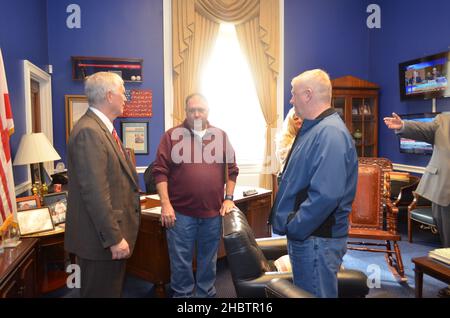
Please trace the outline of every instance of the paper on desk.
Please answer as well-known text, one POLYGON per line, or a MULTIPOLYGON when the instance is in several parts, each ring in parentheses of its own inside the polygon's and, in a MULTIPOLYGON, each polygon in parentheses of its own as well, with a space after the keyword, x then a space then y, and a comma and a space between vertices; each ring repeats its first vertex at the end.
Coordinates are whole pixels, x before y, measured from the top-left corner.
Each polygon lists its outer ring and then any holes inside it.
POLYGON ((155 194, 151 195, 141 195, 140 198, 141 201, 145 201, 147 199, 151 199, 160 201, 160 198, 158 194, 155 194))
POLYGON ((161 207, 152 207, 154 208, 150 208, 141 210, 142 213, 146 214, 150 214, 160 216, 161 214, 161 207))

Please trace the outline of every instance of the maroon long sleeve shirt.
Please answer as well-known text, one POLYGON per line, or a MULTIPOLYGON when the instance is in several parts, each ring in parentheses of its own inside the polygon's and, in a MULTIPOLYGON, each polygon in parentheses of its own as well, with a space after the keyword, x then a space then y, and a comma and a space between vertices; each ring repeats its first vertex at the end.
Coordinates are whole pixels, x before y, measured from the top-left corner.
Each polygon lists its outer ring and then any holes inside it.
POLYGON ((224 198, 225 170, 225 162, 228 162, 227 167, 228 178, 235 182, 239 171, 236 164, 234 151, 225 132, 208 124, 205 135, 201 138, 192 132, 186 122, 169 130, 162 137, 157 152, 153 172, 156 184, 166 181, 168 182, 168 192, 170 201, 175 211, 193 217, 207 218, 217 216, 224 198))

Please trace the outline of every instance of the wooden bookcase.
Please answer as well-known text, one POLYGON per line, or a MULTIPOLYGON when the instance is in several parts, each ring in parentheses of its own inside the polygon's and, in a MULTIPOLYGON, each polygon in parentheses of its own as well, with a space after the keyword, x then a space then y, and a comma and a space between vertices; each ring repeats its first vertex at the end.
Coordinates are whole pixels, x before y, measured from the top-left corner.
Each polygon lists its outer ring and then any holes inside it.
POLYGON ((341 116, 354 139, 357 151, 359 157, 378 157, 378 107, 379 85, 351 76, 345 76, 332 80, 333 92, 332 105, 338 112, 341 116))

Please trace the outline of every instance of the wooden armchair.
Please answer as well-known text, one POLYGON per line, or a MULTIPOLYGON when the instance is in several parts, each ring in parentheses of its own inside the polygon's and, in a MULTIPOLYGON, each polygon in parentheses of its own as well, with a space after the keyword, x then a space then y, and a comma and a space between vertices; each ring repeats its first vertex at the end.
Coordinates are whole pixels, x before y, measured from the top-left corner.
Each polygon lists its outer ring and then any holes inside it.
POLYGON ((357 192, 352 206, 352 210, 349 217, 350 221, 349 238, 367 239, 384 241, 383 243, 369 242, 348 242, 348 248, 354 250, 386 253, 386 260, 389 267, 395 277, 403 281, 406 281, 402 259, 399 247, 397 242, 401 240, 401 236, 397 232, 397 218, 398 210, 391 202, 389 196, 389 187, 386 189, 386 181, 389 185, 389 171, 385 165, 384 169, 377 163, 363 163, 360 159, 359 166, 357 192), (384 248, 373 248, 370 246, 379 246, 384 248), (361 247, 355 247, 351 245, 357 245, 361 247))
POLYGON ((393 167, 392 163, 389 159, 381 157, 359 157, 358 159, 358 163, 361 164, 375 164, 379 166, 381 168, 384 175, 383 179, 384 185, 383 184, 384 196, 390 197, 389 196, 391 190, 390 187, 390 183, 389 174, 393 171, 393 167))

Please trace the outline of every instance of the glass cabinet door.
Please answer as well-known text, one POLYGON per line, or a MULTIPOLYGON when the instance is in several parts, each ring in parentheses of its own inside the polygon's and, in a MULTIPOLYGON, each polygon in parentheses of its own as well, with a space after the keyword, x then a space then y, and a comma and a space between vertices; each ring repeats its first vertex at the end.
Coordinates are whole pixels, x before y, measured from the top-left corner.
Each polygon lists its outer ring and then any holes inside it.
POLYGON ((352 128, 351 133, 355 141, 358 156, 366 156, 368 157, 375 156, 374 152, 375 148, 375 138, 374 134, 375 128, 374 102, 374 98, 352 98, 352 128))
POLYGON ((345 120, 345 97, 334 97, 332 100, 332 105, 338 114, 341 116, 342 120, 346 121, 345 120))

